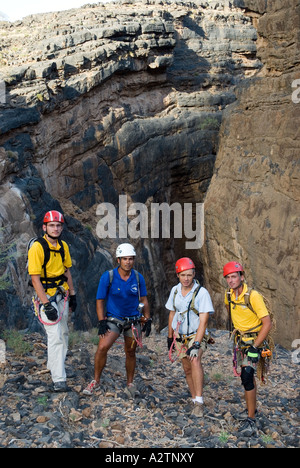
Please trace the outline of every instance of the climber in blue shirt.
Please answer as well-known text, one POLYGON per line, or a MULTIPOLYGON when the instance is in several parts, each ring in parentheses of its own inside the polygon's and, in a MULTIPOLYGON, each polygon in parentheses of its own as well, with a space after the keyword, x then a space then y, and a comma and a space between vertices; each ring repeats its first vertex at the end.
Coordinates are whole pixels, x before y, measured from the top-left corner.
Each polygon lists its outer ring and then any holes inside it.
POLYGON ((127 385, 124 392, 131 398, 134 398, 137 392, 136 387, 133 382, 136 364, 136 348, 138 343, 141 344, 141 332, 144 331, 146 337, 150 335, 151 327, 150 309, 148 303, 146 286, 143 276, 133 269, 136 253, 134 248, 131 244, 125 243, 118 246, 116 251, 116 255, 119 266, 113 270, 105 272, 100 279, 96 299, 97 314, 99 322, 99 326, 98 335, 100 336, 98 348, 95 357, 95 363, 94 378, 91 382, 82 392, 86 395, 92 395, 94 391, 98 389, 100 385, 100 378, 106 363, 108 351, 123 331, 124 337, 124 346, 126 358, 126 363, 127 385), (143 330, 141 330, 141 323, 143 323, 143 330))
POLYGON ((139 309, 140 297, 144 297, 147 296, 145 281, 142 275, 136 271, 132 269, 129 278, 125 280, 122 278, 119 272, 119 268, 115 268, 114 270, 106 271, 102 276, 99 283, 96 299, 99 300, 103 300, 107 299, 106 305, 107 317, 114 317, 120 319, 124 319, 130 317, 139 316, 139 309))

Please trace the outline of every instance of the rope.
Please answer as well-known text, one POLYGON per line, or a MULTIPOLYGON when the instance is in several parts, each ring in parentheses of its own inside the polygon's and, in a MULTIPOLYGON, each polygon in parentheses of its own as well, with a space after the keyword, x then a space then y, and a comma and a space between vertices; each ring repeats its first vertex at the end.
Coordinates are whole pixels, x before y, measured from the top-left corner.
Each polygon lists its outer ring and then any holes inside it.
POLYGON ((181 322, 179 321, 178 320, 176 329, 173 335, 174 336, 173 341, 170 347, 169 354, 169 360, 173 363, 176 361, 181 352, 184 347, 186 352, 187 350, 187 348, 184 342, 180 348, 177 347, 177 340, 178 332, 181 322), (176 348, 176 351, 178 351, 174 360, 172 357, 173 348, 176 348))
POLYGON ((63 316, 63 314, 65 310, 66 303, 68 299, 69 295, 69 291, 67 291, 65 295, 64 301, 64 305, 62 310, 59 316, 56 321, 52 322, 53 321, 47 322, 45 322, 42 318, 40 314, 40 307, 41 305, 39 300, 33 296, 32 299, 33 306, 34 312, 39 321, 44 325, 48 326, 52 326, 58 324, 61 320, 63 316))
POLYGON ((141 334, 141 338, 139 339, 138 335, 138 331, 136 327, 135 328, 134 324, 133 322, 131 326, 133 338, 136 342, 139 347, 143 348, 142 339, 142 332, 141 334), (135 334, 135 330, 136 332, 136 337, 135 334))

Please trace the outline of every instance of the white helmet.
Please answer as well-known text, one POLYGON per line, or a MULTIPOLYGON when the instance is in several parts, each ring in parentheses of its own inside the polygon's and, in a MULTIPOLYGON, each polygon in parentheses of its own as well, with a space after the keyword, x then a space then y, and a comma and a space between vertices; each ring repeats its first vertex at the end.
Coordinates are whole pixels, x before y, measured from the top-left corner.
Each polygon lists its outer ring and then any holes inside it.
POLYGON ((117 258, 122 257, 127 257, 136 256, 136 253, 134 248, 131 244, 127 243, 123 243, 118 246, 116 250, 116 256, 117 258))

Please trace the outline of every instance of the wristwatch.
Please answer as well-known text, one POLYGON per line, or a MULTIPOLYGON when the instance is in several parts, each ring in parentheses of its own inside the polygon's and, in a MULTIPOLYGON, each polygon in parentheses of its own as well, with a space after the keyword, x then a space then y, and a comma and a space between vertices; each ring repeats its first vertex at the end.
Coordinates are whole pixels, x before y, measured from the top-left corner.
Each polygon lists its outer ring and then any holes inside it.
POLYGON ((195 347, 200 347, 200 342, 199 341, 195 341, 194 344, 195 347))

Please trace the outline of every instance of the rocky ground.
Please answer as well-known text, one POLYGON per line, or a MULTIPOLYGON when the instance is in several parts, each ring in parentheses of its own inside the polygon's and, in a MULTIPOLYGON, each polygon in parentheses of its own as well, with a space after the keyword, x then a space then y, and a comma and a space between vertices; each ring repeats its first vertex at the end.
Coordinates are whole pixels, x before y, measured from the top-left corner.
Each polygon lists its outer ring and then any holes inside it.
POLYGON ((260 427, 258 437, 246 438, 239 436, 239 423, 232 417, 244 408, 243 393, 239 378, 233 376, 231 365, 231 350, 227 331, 213 331, 216 343, 210 346, 204 358, 205 370, 205 413, 202 419, 191 415, 191 406, 186 384, 180 363, 170 363, 166 349, 166 338, 162 334, 152 333, 149 338, 145 338, 137 356, 137 370, 136 381, 140 395, 130 401, 124 392, 124 356, 121 338, 112 348, 103 377, 101 391, 89 397, 83 395, 82 391, 92 375, 95 346, 91 342, 89 333, 80 334, 80 340, 74 340, 67 358, 69 392, 58 394, 51 392, 51 380, 46 368, 46 354, 45 337, 39 334, 24 335, 24 339, 32 345, 31 351, 24 356, 18 356, 11 349, 7 350, 5 367, 1 369, 0 390, 0 447, 13 448, 123 448, 203 448, 220 447, 239 448, 254 447, 295 448, 299 446, 299 364, 293 363, 290 352, 278 346, 276 360, 273 365, 268 385, 259 386, 259 421, 260 427))

